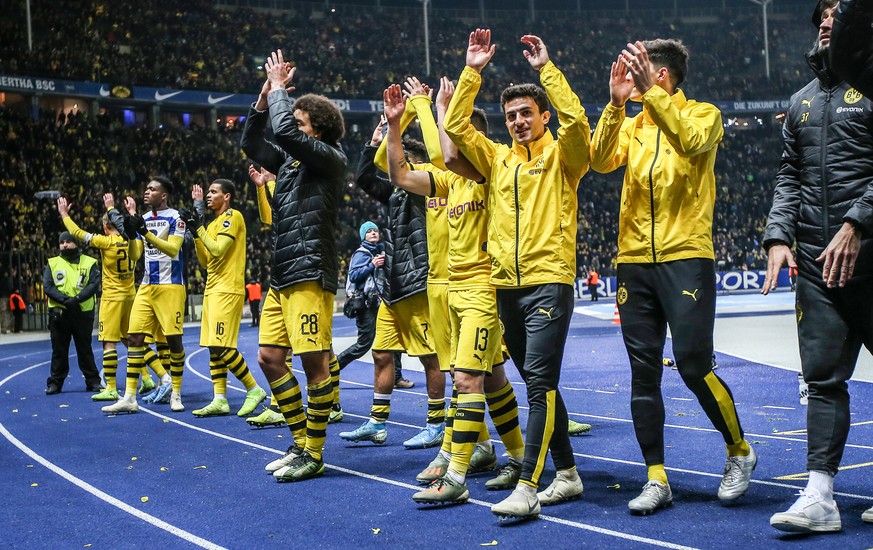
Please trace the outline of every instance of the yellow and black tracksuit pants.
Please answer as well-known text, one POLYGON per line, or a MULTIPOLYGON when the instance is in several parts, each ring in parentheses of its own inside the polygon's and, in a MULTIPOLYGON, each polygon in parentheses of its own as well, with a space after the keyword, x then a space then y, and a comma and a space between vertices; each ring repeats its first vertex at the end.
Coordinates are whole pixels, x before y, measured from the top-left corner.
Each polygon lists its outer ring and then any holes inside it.
POLYGON ((632 380, 631 410, 636 436, 647 466, 664 464, 664 434, 665 412, 661 386, 666 328, 670 326, 676 366, 685 384, 694 394, 713 425, 723 436, 727 445, 742 443, 744 436, 729 387, 712 371, 713 335, 715 312, 715 270, 713 260, 698 258, 653 264, 619 264, 617 272, 617 299, 624 341, 630 361, 632 380))
POLYGON ((850 402, 847 382, 854 372, 861 345, 873 352, 873 276, 855 277, 845 287, 828 289, 820 279, 812 279, 802 272, 797 279, 796 305, 799 345, 803 374, 809 388, 807 416, 807 434, 808 446, 807 469, 829 472, 832 476, 836 474, 841 461, 850 426, 850 402))
POLYGON ((575 464, 568 431, 568 416, 558 386, 565 344, 572 314, 574 290, 572 285, 555 283, 515 289, 497 288, 498 311, 505 328, 504 338, 510 355, 526 384, 529 410, 525 439, 525 452, 519 481, 536 487, 545 465, 547 455, 550 450, 556 470, 572 469, 575 464))

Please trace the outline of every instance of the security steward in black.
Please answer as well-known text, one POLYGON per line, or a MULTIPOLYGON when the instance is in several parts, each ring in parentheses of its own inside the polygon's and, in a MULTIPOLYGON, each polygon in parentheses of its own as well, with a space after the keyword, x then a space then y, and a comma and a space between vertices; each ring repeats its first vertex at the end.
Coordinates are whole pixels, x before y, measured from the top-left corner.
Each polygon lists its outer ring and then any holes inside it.
POLYGON ((96 259, 82 254, 73 236, 65 230, 59 237, 60 256, 50 258, 44 272, 43 282, 49 309, 49 324, 52 346, 51 370, 45 393, 50 395, 60 393, 69 372, 69 348, 71 337, 75 344, 79 367, 86 381, 87 392, 98 392, 103 389, 91 346, 91 335, 94 324, 95 296, 101 284, 101 273, 96 259))

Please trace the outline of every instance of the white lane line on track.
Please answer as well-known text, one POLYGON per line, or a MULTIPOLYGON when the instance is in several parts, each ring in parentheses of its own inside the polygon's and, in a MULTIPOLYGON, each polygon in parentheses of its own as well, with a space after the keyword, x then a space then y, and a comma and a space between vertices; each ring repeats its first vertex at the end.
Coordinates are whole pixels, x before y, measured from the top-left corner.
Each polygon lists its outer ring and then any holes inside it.
POLYGON ((41 351, 22 354, 11 356, 4 357, 0 357, 0 361, 8 361, 16 359, 29 357, 33 355, 37 355, 45 353, 51 353, 51 349, 41 351))
POLYGON ((560 390, 587 392, 612 395, 618 393, 614 391, 599 390, 587 388, 580 388, 565 386, 561 386, 560 390))
MULTIPOLYGON (((190 358, 203 351, 207 351, 207 348, 202 348, 186 356, 186 366, 188 370, 198 377, 211 383, 211 377, 200 372, 193 367, 190 362, 190 358)), ((421 428, 421 425, 416 425, 393 421, 387 421, 388 424, 412 428, 421 428)), ((364 420, 369 419, 369 415, 360 415, 344 411, 344 416, 358 418, 364 420)), ((344 383, 373 388, 372 384, 361 383, 345 380, 340 380, 344 383)), ((243 388, 232 385, 228 380, 227 389, 231 389, 243 393, 247 391, 243 388)), ((416 395, 422 395, 419 393, 411 390, 393 389, 393 393, 401 392, 416 395)), ((295 372, 306 375, 303 372, 295 369, 295 372)), ((265 400, 267 403, 269 400, 265 400)))
MULTIPOLYGON (((651 539, 556 517, 544 515, 540 515, 539 518, 548 521, 630 541, 644 543, 665 548, 684 550, 694 548, 655 539, 651 539)), ((285 452, 193 425, 151 410, 141 406, 140 410, 166 421, 209 435, 233 442, 281 455, 285 452)), ((406 483, 370 474, 331 464, 325 462, 325 467, 347 474, 415 491, 421 490, 420 486, 406 483)), ((189 371, 201 378, 211 382, 211 378, 204 375, 192 367, 189 359, 206 348, 191 353, 186 358, 186 365, 189 371)), ((482 507, 490 508, 494 503, 473 499, 467 501, 482 507)), ((366 384, 343 381, 366 387, 366 384)), ((233 388, 239 391, 246 391, 238 388, 233 388)), ((411 425, 401 424, 405 426, 416 427, 411 425)), ((358 416, 362 418, 369 418, 364 416, 358 416)), ((393 424, 399 423, 389 422, 393 424)))
MULTIPOLYGON (((746 437, 801 443, 806 443, 806 438, 801 438, 762 434, 746 433, 746 437)), ((587 419, 594 419, 625 423, 632 423, 632 419, 628 419, 570 412, 569 415, 587 419)), ((720 433, 713 428, 696 427, 670 424, 665 424, 665 428, 670 428, 680 430, 714 433, 720 433)), ((612 461, 634 465, 643 465, 642 463, 604 457, 598 457, 574 453, 577 456, 608 461, 612 461)), ((775 486, 799 489, 796 486, 752 479, 752 483, 771 484, 775 486)), ((186 364, 189 370, 202 379, 211 381, 211 379, 195 370, 186 357, 186 364)), ((846 447, 863 450, 873 450, 873 446, 846 443, 846 447)), ((714 475, 720 477, 720 474, 712 474, 705 472, 690 470, 675 469, 675 471, 698 474, 707 476, 714 475)), ((342 383, 365 387, 374 387, 370 384, 357 382, 341 379, 342 383)), ((843 496, 848 496, 873 501, 873 497, 848 493, 838 493, 843 496)), ((402 392, 423 396, 426 394, 412 390, 402 390, 394 389, 395 392, 402 392)), ((360 415, 344 412, 345 416, 367 419, 369 415, 360 415)), ((387 423, 414 428, 419 426, 392 421, 387 423)), ((243 388, 234 387, 228 384, 228 388, 241 392, 246 392, 243 388)), ((493 443, 503 444, 499 439, 491 439, 493 443)), ((188 357, 195 355, 206 348, 191 353, 188 357)), ((519 405, 519 409, 528 410, 526 406, 519 405)), ((303 374, 299 370, 295 369, 298 373, 303 374)))
MULTIPOLYGON (((574 456, 590 459, 636 466, 646 466, 641 462, 573 452, 574 456)), ((720 478, 722 474, 672 467, 665 468, 675 472, 720 478)), ((764 480, 751 479, 751 483, 798 490, 803 488, 795 485, 764 480)), ((806 439, 774 436, 762 434, 745 434, 750 437, 805 443, 806 439)), ((627 423, 632 423, 632 419, 626 419, 577 413, 569 413, 575 416, 627 423)), ((704 428, 665 424, 665 427, 690 431, 720 433, 713 428, 704 428)), ((835 492, 835 495, 869 501, 873 501, 873 496, 855 494, 851 493, 835 492)), ((186 364, 189 370, 202 379, 211 381, 211 379, 195 370, 186 357, 186 364)), ((371 384, 340 380, 345 383, 359 386, 372 387, 371 384)), ((854 445, 847 444, 846 446, 866 450, 873 450, 872 446, 854 445)), ((390 421, 387 423, 414 428, 418 426, 390 421)), ((346 412, 346 416, 355 417, 363 419, 370 417, 346 412)), ((421 393, 411 390, 395 390, 412 394, 425 395, 421 393)), ((355 473, 335 466, 330 467, 348 473, 355 473)), ((408 485, 388 480, 390 483, 405 487, 408 485)), ((503 444, 500 439, 491 439, 492 443, 503 444)), ((193 356, 207 348, 190 353, 189 357, 193 356)), ((274 449, 263 448, 272 452, 283 453, 274 449)), ((238 391, 245 392, 244 388, 232 388, 238 391)), ((519 405, 519 409, 527 409, 529 408, 519 405)), ((368 474, 362 474, 365 478, 368 474)), ((413 487, 418 491, 418 487, 413 487)))
MULTIPOLYGON (((224 550, 224 547, 211 542, 144 512, 100 490, 56 465, 34 451, 18 439, 0 422, 0 432, 7 440, 32 459, 60 477, 101 500, 147 523, 163 530, 185 541, 200 547, 212 550, 224 550)), ((0 383, 0 387, 17 376, 51 362, 49 360, 23 369, 4 378, 0 383)))
MULTIPOLYGON (((685 546, 664 541, 639 536, 551 516, 542 515, 538 517, 543 520, 630 541, 644 543, 659 547, 680 550, 691 550, 695 547, 685 546)), ((168 422, 228 441, 241 444, 249 447, 281 455, 285 453, 279 450, 193 425, 175 418, 158 413, 142 406, 140 410, 168 422)), ((365 479, 415 491, 421 490, 420 486, 410 484, 358 471, 343 467, 325 463, 325 467, 333 470, 365 479)), ((490 508, 494 503, 471 498, 468 502, 483 507, 490 508)))

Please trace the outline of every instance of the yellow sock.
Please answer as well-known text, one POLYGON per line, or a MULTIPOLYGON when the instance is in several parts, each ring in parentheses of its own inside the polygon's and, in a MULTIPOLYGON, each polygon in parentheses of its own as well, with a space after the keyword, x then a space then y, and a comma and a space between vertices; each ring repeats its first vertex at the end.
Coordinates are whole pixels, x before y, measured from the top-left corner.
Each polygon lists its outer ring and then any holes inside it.
POLYGON ((479 439, 481 426, 484 422, 486 405, 484 393, 459 393, 458 402, 454 420, 451 449, 451 460, 447 470, 453 473, 456 479, 461 480, 465 478, 475 446, 479 439))
POLYGON ((390 412, 390 406, 391 394, 382 394, 374 393, 373 403, 371 407, 371 411, 370 420, 374 423, 378 424, 387 422, 390 412))
POLYGON ((317 460, 321 460, 324 444, 326 437, 326 432, 331 406, 333 402, 333 386, 330 377, 321 382, 313 385, 307 385, 308 407, 307 413, 305 451, 317 460))
POLYGON ((109 390, 114 390, 117 386, 116 378, 118 365, 118 357, 117 350, 113 349, 105 349, 103 352, 103 365, 104 375, 106 382, 106 388, 109 390))
MULTIPOLYGON (((167 374, 167 372, 157 354, 149 347, 144 347, 145 351, 144 359, 144 363, 155 372, 157 378, 160 380, 167 374)), ((143 377, 149 373, 144 370, 143 377)))
POLYGON ((224 365, 244 386, 247 391, 254 389, 257 384, 247 365, 245 360, 238 350, 234 349, 226 349, 221 355, 221 360, 224 365))
POLYGON ((227 368, 225 367, 220 354, 218 353, 210 352, 210 374, 215 395, 227 395, 227 368))
POLYGON ((303 406, 299 383, 291 370, 275 381, 270 381, 270 385, 274 398, 292 433, 295 443, 302 448, 306 441, 306 415, 303 406))
POLYGON ((445 422, 445 398, 435 399, 430 399, 429 397, 428 401, 427 424, 441 424, 445 422))
POLYGON ((744 438, 740 443, 727 445, 727 450, 728 456, 748 456, 751 451, 750 446, 744 438))
POLYGON ((340 370, 337 357, 333 356, 329 363, 329 368, 332 391, 332 405, 339 405, 340 401, 340 390, 339 386, 340 370))
POLYGON ((511 384, 507 382, 505 386, 495 392, 486 394, 489 414, 501 440, 504 444, 509 455, 520 462, 524 456, 524 441, 520 427, 518 415, 518 406, 516 396, 511 384))
POLYGON ((126 377, 126 381, 125 396, 136 396, 139 383, 140 370, 144 367, 144 358, 146 346, 130 346, 128 349, 128 361, 126 377))
POLYGON ((453 390, 448 409, 446 411, 446 422, 443 440, 441 447, 441 451, 445 451, 446 454, 451 455, 452 449, 452 439, 454 419, 457 408, 457 401, 458 397, 457 388, 453 386, 453 390))
POLYGON ((667 474, 663 464, 656 465, 648 466, 648 473, 647 471, 648 480, 653 481, 658 481, 665 484, 668 484, 667 474))
POLYGON ((181 394, 182 381, 184 370, 185 352, 183 351, 176 353, 171 352, 170 356, 171 364, 171 368, 170 372, 172 385, 172 390, 174 393, 181 394))

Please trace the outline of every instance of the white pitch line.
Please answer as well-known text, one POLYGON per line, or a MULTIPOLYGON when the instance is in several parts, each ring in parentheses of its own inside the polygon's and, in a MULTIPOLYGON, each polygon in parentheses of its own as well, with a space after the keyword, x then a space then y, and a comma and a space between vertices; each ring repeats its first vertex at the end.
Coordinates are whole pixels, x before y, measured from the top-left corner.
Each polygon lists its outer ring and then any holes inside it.
MULTIPOLYGON (((224 547, 197 536, 138 509, 108 494, 61 468, 37 453, 18 439, 0 422, 0 432, 7 440, 32 459, 60 477, 101 500, 129 514, 194 545, 211 550, 224 550, 224 547)), ((0 383, 0 387, 15 377, 28 371, 49 363, 49 360, 23 369, 4 378, 0 383)))
POLYGON ((561 390, 576 391, 596 393, 612 395, 618 393, 614 391, 598 390, 587 388, 580 388, 564 386, 559 387, 561 390))
MULTIPOLYGON (((691 550, 695 547, 691 547, 617 531, 546 515, 539 515, 540 519, 551 522, 635 542, 645 543, 650 545, 678 550, 691 550)), ((193 425, 175 418, 141 407, 140 410, 168 422, 228 441, 280 455, 285 453, 279 450, 193 425)), ((325 462, 325 467, 333 470, 365 479, 415 491, 421 490, 420 486, 386 478, 331 464, 325 462)), ((490 508, 494 503, 471 498, 468 502, 483 507, 490 508)))

